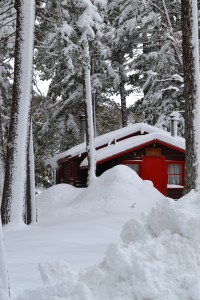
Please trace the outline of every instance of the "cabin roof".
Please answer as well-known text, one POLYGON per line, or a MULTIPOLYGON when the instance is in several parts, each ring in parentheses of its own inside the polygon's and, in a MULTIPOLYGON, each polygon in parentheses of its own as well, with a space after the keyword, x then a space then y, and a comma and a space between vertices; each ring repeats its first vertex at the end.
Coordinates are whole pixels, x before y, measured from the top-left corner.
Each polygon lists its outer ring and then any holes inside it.
MULTIPOLYGON (((177 148, 181 150, 185 150, 185 139, 178 137, 172 137, 169 132, 167 132, 159 128, 143 123, 137 123, 105 134, 97 137, 96 137, 94 141, 96 149, 97 148, 104 146, 103 148, 97 150, 97 161, 99 161, 117 154, 129 149, 142 145, 151 141, 156 140, 160 141, 177 148), (142 135, 137 135, 132 137, 128 137, 138 132, 142 135)), ((72 148, 53 157, 46 162, 47 166, 49 163, 53 168, 57 168, 59 159, 67 158, 71 158, 76 156, 80 156, 81 154, 86 152, 86 143, 82 143, 72 148)), ((86 159, 82 162, 81 166, 87 166, 87 161, 86 159)))
MULTIPOLYGON (((110 158, 114 157, 123 153, 129 150, 133 150, 139 147, 140 148, 153 142, 159 142, 169 147, 171 146, 172 147, 179 151, 183 152, 185 149, 185 142, 183 138, 177 138, 159 133, 149 133, 151 134, 136 136, 132 137, 115 144, 112 144, 104 148, 100 149, 96 152, 96 159, 97 163, 102 162, 107 159, 110 158)), ((87 158, 85 158, 81 164, 80 167, 86 167, 88 164, 87 158)))

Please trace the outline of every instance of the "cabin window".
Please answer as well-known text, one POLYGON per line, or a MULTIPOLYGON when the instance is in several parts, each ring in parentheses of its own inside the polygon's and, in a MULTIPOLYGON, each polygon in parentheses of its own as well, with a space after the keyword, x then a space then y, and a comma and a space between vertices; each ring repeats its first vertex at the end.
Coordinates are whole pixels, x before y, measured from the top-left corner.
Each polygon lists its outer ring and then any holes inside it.
POLYGON ((168 184, 177 185, 183 185, 183 168, 182 164, 168 164, 168 184))
POLYGON ((133 164, 129 163, 126 163, 126 165, 136 172, 139 176, 140 174, 140 164, 138 163, 139 164, 135 163, 133 164))

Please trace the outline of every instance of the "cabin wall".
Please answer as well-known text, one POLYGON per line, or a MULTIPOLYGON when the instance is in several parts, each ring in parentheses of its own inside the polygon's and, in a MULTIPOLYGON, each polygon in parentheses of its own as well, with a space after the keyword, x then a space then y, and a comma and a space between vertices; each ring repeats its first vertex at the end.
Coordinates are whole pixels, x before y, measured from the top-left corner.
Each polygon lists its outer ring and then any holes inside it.
POLYGON ((174 199, 180 199, 183 195, 183 190, 181 189, 167 189, 167 197, 174 199))
POLYGON ((157 143, 152 143, 152 144, 140 149, 132 151, 117 158, 118 162, 118 163, 122 163, 125 160, 142 160, 142 156, 145 155, 146 155, 146 149, 151 147, 155 149, 158 148, 156 149, 160 148, 161 150, 161 155, 165 156, 166 158, 166 160, 170 160, 183 161, 185 160, 185 154, 173 149, 167 147, 163 145, 161 145, 157 143))
POLYGON ((80 169, 80 167, 79 167, 81 163, 85 157, 84 155, 84 158, 82 157, 79 158, 79 157, 74 160, 74 167, 75 171, 74 178, 74 186, 77 187, 86 187, 87 185, 87 173, 88 173, 87 169, 80 169))
POLYGON ((70 166, 69 162, 64 162, 66 163, 62 163, 58 169, 56 171, 56 184, 62 183, 66 183, 70 184, 70 166))
POLYGON ((72 185, 76 187, 85 187, 87 183, 87 169, 80 169, 80 167, 79 167, 81 163, 86 156, 80 156, 82 157, 77 157, 73 159, 64 161, 60 163, 60 167, 56 172, 56 182, 57 184, 62 183, 66 183, 72 185))

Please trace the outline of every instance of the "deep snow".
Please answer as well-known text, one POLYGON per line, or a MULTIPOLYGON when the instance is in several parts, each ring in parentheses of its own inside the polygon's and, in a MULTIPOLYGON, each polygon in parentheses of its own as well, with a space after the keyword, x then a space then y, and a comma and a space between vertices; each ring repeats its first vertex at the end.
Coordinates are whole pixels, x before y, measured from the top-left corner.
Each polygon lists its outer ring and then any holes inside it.
POLYGON ((12 290, 18 300, 56 300, 60 299, 79 300, 131 300, 136 299, 189 300, 200 300, 200 238, 199 234, 200 224, 200 200, 198 195, 193 192, 176 202, 166 198, 155 189, 150 182, 141 180, 134 171, 125 166, 118 166, 106 172, 92 184, 90 188, 79 190, 64 184, 53 187, 42 193, 37 197, 38 209, 38 224, 18 231, 6 231, 5 236, 12 290))

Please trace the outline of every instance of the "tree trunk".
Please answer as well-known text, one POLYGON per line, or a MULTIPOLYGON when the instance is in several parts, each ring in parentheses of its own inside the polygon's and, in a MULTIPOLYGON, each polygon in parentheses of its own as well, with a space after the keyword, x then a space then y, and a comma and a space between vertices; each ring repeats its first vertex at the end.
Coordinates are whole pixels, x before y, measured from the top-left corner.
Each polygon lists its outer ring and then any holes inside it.
POLYGON ((94 142, 94 125, 93 118, 92 99, 91 88, 90 67, 90 62, 89 64, 90 58, 89 51, 89 47, 88 43, 85 43, 84 48, 84 53, 85 57, 88 61, 88 63, 85 67, 84 73, 85 79, 85 97, 87 114, 88 134, 88 143, 87 147, 88 157, 88 185, 89 185, 93 182, 96 177, 96 168, 95 151, 96 153, 94 142))
POLYGON ((10 298, 10 290, 8 274, 6 261, 5 250, 3 234, 1 219, 0 217, 0 298, 1 300, 5 300, 10 298))
POLYGON ((122 123, 122 127, 126 127, 127 125, 127 115, 126 98, 127 94, 125 86, 126 82, 125 69, 124 71, 123 60, 123 53, 122 55, 119 51, 118 55, 119 65, 120 63, 119 70, 119 74, 120 82, 119 89, 121 104, 121 109, 122 123))
POLYGON ((0 208, 1 206, 2 197, 3 189, 4 179, 5 169, 5 165, 4 150, 3 139, 2 124, 1 111, 1 107, 0 110, 0 208))
POLYGON ((34 11, 35 5, 34 0, 16 0, 15 7, 17 11, 16 30, 15 57, 13 91, 12 106, 9 131, 6 164, 4 187, 3 194, 1 212, 3 225, 10 222, 14 225, 23 224, 23 208, 25 193, 26 167, 26 150, 28 130, 28 122, 31 98, 32 84, 32 70, 34 31, 35 16, 34 11))
POLYGON ((200 149, 199 145, 200 139, 200 97, 199 58, 198 26, 197 7, 197 0, 182 0, 182 17, 183 59, 184 81, 185 114, 185 128, 186 150, 186 168, 185 189, 185 193, 186 193, 193 189, 199 190, 200 186, 200 173, 199 169, 200 157, 200 149))
POLYGON ((32 126, 32 122, 30 122, 29 137, 27 148, 27 170, 26 189, 26 200, 25 198, 26 208, 25 214, 26 218, 26 223, 27 225, 36 223, 36 211, 35 192, 35 173, 34 156, 33 141, 32 126))

